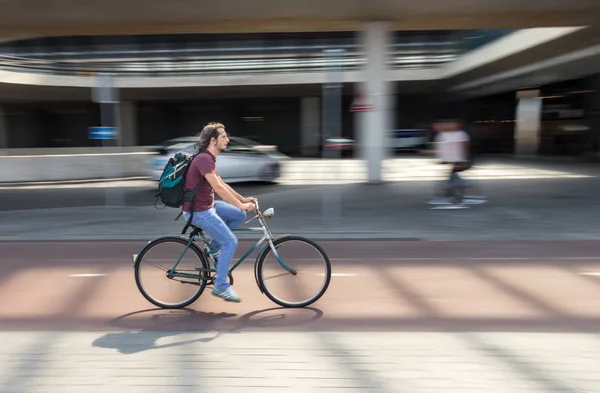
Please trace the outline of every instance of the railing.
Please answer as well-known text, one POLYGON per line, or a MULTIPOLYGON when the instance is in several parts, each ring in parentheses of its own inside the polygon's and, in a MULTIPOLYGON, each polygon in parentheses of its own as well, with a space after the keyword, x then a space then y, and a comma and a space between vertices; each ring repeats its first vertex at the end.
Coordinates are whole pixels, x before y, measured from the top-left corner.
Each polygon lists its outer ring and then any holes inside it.
MULTIPOLYGON (((353 32, 312 34, 274 34, 176 35, 73 37, 51 37, 8 42, 0 45, 0 69, 23 72, 62 75, 78 75, 103 72, 132 76, 154 76, 248 74, 267 74, 275 72, 320 72, 332 65, 324 52, 328 49, 342 49, 344 54, 335 65, 337 69, 348 71, 357 69, 365 63, 363 52, 353 32)), ((413 69, 434 68, 453 61, 463 54, 509 34, 512 30, 467 30, 463 31, 415 32, 394 31, 392 41, 388 47, 388 66, 393 69, 413 69)))
MULTIPOLYGON (((84 47, 67 50, 62 47, 50 47, 42 51, 15 50, 8 47, 4 48, 0 44, 0 55, 59 61, 104 60, 148 59, 152 60, 156 59, 220 57, 267 57, 290 56, 319 56, 326 50, 334 48, 343 50, 349 53, 360 54, 360 47, 355 44, 315 45, 299 45, 255 46, 233 45, 222 46, 210 45, 194 47, 184 47, 174 44, 172 48, 157 49, 149 47, 126 45, 114 45, 109 48, 103 46, 95 47, 93 51, 88 47, 84 47)), ((453 42, 430 42, 395 43, 389 46, 389 52, 396 54, 416 54, 434 52, 456 53, 460 44, 453 42)))
MULTIPOLYGON (((58 75, 85 75, 104 72, 125 76, 167 76, 192 75, 254 74, 320 72, 327 70, 332 64, 332 60, 323 55, 305 56, 299 54, 295 56, 277 57, 230 57, 180 58, 144 60, 58 61, 10 56, 0 56, 0 69, 22 72, 58 75)), ((417 69, 437 67, 457 59, 454 53, 438 53, 407 55, 390 54, 387 61, 390 68, 395 69, 417 69)), ((352 53, 347 53, 337 60, 336 66, 345 72, 358 69, 365 64, 366 60, 362 54, 352 53)))

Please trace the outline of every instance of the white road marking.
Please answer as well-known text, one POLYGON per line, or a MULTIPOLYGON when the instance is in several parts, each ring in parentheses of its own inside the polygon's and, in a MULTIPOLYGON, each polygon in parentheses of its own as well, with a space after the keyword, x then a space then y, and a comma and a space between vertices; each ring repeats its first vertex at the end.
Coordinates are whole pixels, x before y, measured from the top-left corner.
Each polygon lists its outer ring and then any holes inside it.
POLYGON ((580 275, 593 276, 600 276, 600 272, 582 272, 584 273, 579 273, 580 275))
POLYGON ((137 254, 133 254, 133 263, 135 263, 137 256, 137 254))
POLYGON ((68 276, 71 277, 100 277, 108 275, 106 274, 102 274, 86 273, 88 274, 85 273, 81 274, 72 274, 68 276))
MULTIPOLYGON (((344 273, 332 273, 331 276, 344 277, 352 277, 357 275, 358 274, 344 273)), ((323 276, 325 275, 324 273, 320 273, 319 276, 323 276)))

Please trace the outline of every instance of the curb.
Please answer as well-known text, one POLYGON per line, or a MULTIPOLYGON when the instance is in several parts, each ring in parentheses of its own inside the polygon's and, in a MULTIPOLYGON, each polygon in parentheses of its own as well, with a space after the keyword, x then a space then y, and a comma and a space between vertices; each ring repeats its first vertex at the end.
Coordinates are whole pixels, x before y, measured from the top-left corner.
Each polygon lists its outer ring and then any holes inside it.
POLYGON ((0 187, 15 187, 40 186, 44 186, 80 184, 86 184, 109 183, 127 181, 139 181, 150 180, 150 178, 146 176, 131 176, 133 177, 115 178, 106 178, 84 179, 65 180, 47 181, 18 182, 0 182, 0 187))

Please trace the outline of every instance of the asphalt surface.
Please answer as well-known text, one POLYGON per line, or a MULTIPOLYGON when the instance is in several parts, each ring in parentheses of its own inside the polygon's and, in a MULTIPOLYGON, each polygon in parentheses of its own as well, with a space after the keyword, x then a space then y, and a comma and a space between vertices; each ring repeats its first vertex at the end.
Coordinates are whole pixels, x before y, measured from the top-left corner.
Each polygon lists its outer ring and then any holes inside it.
MULTIPOLYGON (((198 301, 185 310, 159 310, 143 298, 135 285, 131 256, 139 251, 145 242, 92 242, 2 243, 0 258, 0 331, 37 330, 202 331, 215 330, 231 332, 248 331, 519 331, 553 332, 597 331, 600 325, 600 241, 534 242, 430 242, 322 241, 322 245, 331 258, 334 275, 326 295, 310 307, 302 309, 282 309, 258 291, 253 274, 252 259, 239 267, 234 273, 235 287, 243 299, 242 303, 232 304, 213 297, 208 288, 198 301)), ((240 242, 237 257, 250 246, 250 242, 240 242)), ((299 262, 295 256, 290 263, 299 262)))
MULTIPOLYGON (((151 206, 154 201, 157 190, 154 183, 146 180, 142 181, 134 180, 135 181, 111 182, 96 182, 84 184, 76 183, 69 186, 65 185, 54 187, 50 187, 46 185, 20 187, 10 186, 0 187, 0 211, 7 211, 56 208, 100 206, 105 204, 108 198, 123 195, 124 206, 151 206)), ((233 185, 236 190, 247 195, 257 195, 275 190, 286 191, 284 190, 303 188, 299 186, 283 186, 270 183, 262 183, 241 183, 233 185)))
MULTIPOLYGON (((477 158, 474 168, 464 173, 466 177, 474 176, 476 186, 491 199, 519 203, 537 202, 539 198, 550 200, 563 199, 570 203, 581 198, 587 202, 599 191, 597 178, 600 174, 600 164, 593 162, 580 162, 569 160, 552 160, 539 157, 533 159, 495 156, 477 158)), ((136 207, 151 206, 157 191, 155 181, 138 180, 104 182, 100 181, 32 184, 0 184, 0 211, 11 211, 56 208, 68 208, 102 206, 109 202, 136 207)), ((324 188, 363 182, 364 168, 354 161, 338 160, 295 160, 286 166, 278 183, 250 182, 231 184, 241 194, 258 196, 271 193, 324 188)), ((428 199, 446 176, 446 169, 433 160, 416 155, 388 161, 383 167, 385 180, 382 187, 372 189, 371 196, 386 192, 386 184, 400 189, 402 202, 417 198, 421 200, 428 199)))
MULTIPOLYGON (((475 183, 487 198, 487 203, 460 210, 436 210, 426 202, 441 184, 440 180, 425 179, 437 172, 427 166, 415 168, 397 176, 406 180, 392 181, 377 185, 351 184, 239 185, 233 185, 241 194, 258 196, 261 208, 274 207, 277 216, 268 223, 274 234, 291 233, 319 239, 344 239, 351 238, 421 240, 427 241, 444 240, 600 240, 600 210, 597 205, 600 188, 597 175, 563 167, 545 170, 534 167, 498 166, 481 166, 472 172, 475 183)), ((156 189, 147 182, 126 182, 119 184, 102 184, 54 188, 0 188, 0 241, 64 240, 146 240, 169 233, 180 233, 184 225, 182 220, 174 221, 178 209, 157 210, 153 205, 156 189), (112 204, 105 206, 105 196, 120 191, 125 195, 126 205, 112 204)))

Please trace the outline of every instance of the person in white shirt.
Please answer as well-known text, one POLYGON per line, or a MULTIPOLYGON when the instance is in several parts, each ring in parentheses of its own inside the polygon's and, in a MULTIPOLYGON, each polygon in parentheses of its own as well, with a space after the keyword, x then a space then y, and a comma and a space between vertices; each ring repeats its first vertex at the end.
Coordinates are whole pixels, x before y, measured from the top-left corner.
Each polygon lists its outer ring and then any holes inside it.
POLYGON ((465 185, 458 173, 471 168, 470 145, 470 137, 461 127, 459 121, 454 120, 438 121, 434 126, 436 134, 434 141, 438 157, 441 163, 445 164, 449 164, 451 168, 445 197, 439 198, 435 198, 429 203, 438 204, 443 204, 450 203, 458 205, 462 205, 465 185))
POLYGON ((462 167, 461 163, 469 163, 469 149, 470 137, 466 132, 462 130, 457 121, 450 121, 449 122, 443 123, 439 126, 439 131, 436 136, 435 143, 437 145, 438 157, 442 163, 457 164, 462 167))

